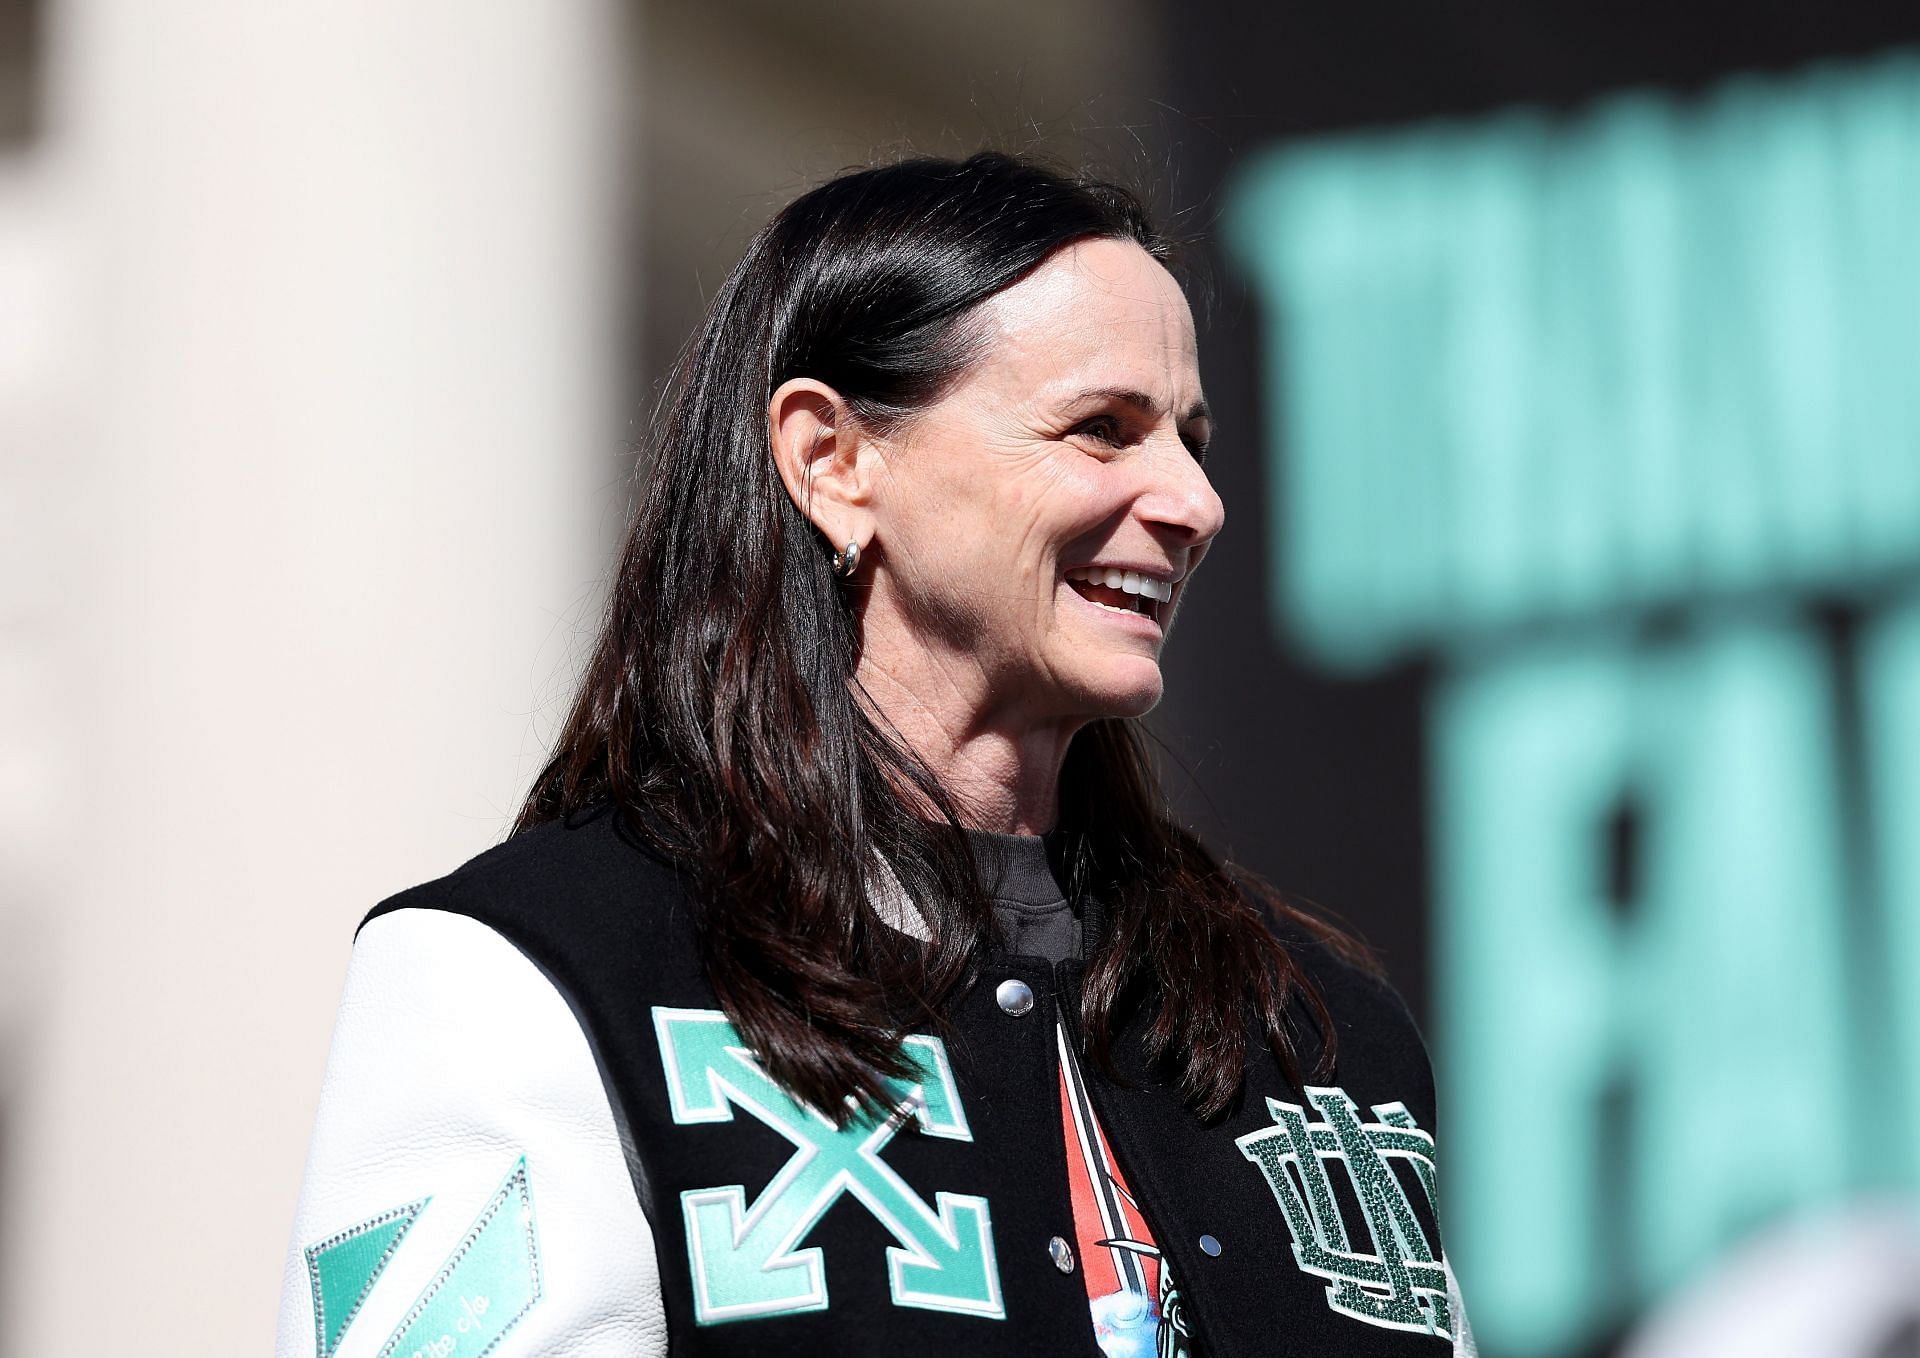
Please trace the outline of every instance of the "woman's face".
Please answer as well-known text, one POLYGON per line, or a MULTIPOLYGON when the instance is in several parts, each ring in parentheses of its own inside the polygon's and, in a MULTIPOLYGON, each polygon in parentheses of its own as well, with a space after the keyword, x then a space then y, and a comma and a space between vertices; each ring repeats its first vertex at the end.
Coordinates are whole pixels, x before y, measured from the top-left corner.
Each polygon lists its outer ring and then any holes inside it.
POLYGON ((864 618, 866 653, 889 670, 935 668, 935 681, 977 704, 1043 721, 1139 715, 1161 696, 1160 649, 1187 579, 1224 523, 1223 507, 1200 465, 1210 428, 1201 392, 1192 312, 1171 274, 1131 241, 1093 240, 1064 248, 1018 284, 980 304, 986 347, 952 390, 885 442, 873 499, 875 563, 864 618), (897 647, 921 648, 909 664, 897 647))

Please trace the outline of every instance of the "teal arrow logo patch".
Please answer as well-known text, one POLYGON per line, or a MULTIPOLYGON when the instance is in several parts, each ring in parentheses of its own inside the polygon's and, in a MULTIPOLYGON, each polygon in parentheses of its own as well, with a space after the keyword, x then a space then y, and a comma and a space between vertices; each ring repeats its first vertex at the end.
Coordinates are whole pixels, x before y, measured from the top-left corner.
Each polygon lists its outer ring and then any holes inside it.
POLYGON ((826 1310, 829 1301, 822 1249, 801 1243, 841 1194, 852 1194, 899 1242, 886 1251, 891 1295, 896 1305, 1000 1319, 1005 1317, 986 1198, 939 1192, 931 1206, 881 1158, 881 1152, 909 1118, 928 1136, 972 1141, 944 1047, 935 1037, 913 1034, 904 1041, 917 1078, 896 1083, 897 1111, 890 1116, 867 1113, 841 1127, 791 1097, 761 1069, 722 1012, 658 1007, 653 1011, 676 1124, 727 1122, 741 1108, 794 1144, 795 1154, 751 1204, 741 1184, 681 1194, 699 1324, 826 1310))

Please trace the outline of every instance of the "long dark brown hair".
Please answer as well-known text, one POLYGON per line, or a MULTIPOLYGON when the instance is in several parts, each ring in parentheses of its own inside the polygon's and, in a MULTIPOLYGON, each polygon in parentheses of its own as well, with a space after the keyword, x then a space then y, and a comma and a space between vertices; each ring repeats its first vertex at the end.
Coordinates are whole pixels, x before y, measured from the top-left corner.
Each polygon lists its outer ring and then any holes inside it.
MULTIPOLYGON (((864 424, 883 434, 939 399, 980 352, 973 309, 1073 241, 1131 239, 1164 263, 1172 251, 1135 196, 1111 184, 1060 174, 1026 159, 985 152, 960 162, 923 158, 840 176, 796 200, 753 238, 677 363, 651 439, 651 464, 591 662, 554 752, 517 819, 516 831, 610 801, 689 877, 705 967, 728 1016, 774 1078, 817 1109, 888 1099, 885 1079, 908 1074, 899 1039, 905 1028, 942 1022, 945 1002, 975 979, 995 926, 952 800, 923 763, 869 714, 856 691, 857 621, 821 538, 786 493, 770 452, 769 398, 782 381, 804 375, 833 386, 864 424), (926 918, 925 942, 889 926, 876 908, 871 872, 884 861, 926 918)), ((1116 1025, 1142 996, 1153 997, 1147 1047, 1204 1117, 1224 1110, 1242 1082, 1253 1023, 1296 1079, 1304 1040, 1288 1010, 1303 1011, 1318 1032, 1316 1067, 1331 1068, 1334 1034, 1322 997, 1261 917, 1263 908, 1292 916, 1312 936, 1341 946, 1343 938, 1225 867, 1172 818, 1133 720, 1093 721, 1073 739, 1062 769, 1059 812, 1072 893, 1106 922, 1089 958, 1079 1017, 1089 1054, 1105 1064, 1116 1025)))

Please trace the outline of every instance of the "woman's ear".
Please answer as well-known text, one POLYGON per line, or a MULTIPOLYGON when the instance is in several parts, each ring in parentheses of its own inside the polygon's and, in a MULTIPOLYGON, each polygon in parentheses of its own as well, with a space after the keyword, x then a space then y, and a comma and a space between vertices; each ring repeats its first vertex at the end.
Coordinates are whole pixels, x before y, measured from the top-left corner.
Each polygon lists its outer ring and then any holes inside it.
POLYGON ((775 390, 768 406, 772 455, 789 496, 837 551, 852 542, 864 549, 873 537, 872 484, 878 452, 860 430, 846 403, 832 387, 811 378, 792 378, 775 390))

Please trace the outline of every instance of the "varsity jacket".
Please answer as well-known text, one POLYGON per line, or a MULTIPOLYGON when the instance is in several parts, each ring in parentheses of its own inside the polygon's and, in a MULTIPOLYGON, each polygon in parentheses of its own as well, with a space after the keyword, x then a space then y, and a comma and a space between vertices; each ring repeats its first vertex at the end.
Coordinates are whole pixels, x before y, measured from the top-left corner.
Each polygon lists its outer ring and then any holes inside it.
POLYGON ((1319 985, 1338 1027, 1338 1067, 1324 1085, 1295 1086, 1255 1034, 1244 1092, 1220 1120, 1200 1121, 1142 1054, 1150 995, 1115 1033, 1112 1073, 1075 1058, 1081 964, 998 954, 950 1013, 951 1028, 906 1037, 916 1077, 898 1084, 898 1113, 839 1126, 784 1094, 741 1043, 702 973, 683 876, 647 848, 617 813, 606 810, 523 832, 445 877, 383 901, 358 929, 285 1270, 278 1351, 282 1358, 475 1358, 479 1355, 1045 1354, 1100 1358, 1081 1274, 1111 1249, 1148 1252, 1158 1273, 1161 1355, 1443 1358, 1473 1351, 1436 1218, 1434 1099, 1428 1060, 1412 1019, 1393 991, 1302 937, 1284 940, 1319 985), (1150 1227, 1151 1246, 1076 1231, 1066 1127, 1080 1115, 1110 1168, 1113 1195, 1150 1227))

